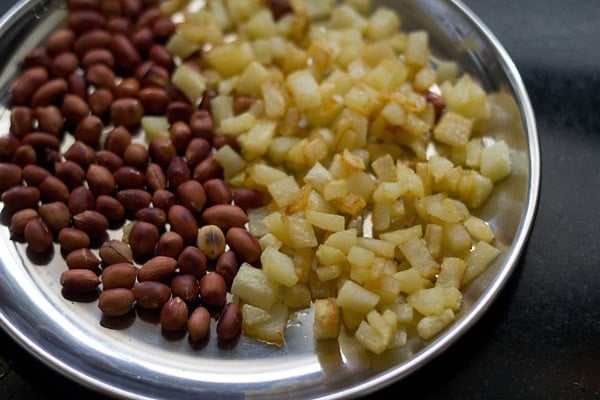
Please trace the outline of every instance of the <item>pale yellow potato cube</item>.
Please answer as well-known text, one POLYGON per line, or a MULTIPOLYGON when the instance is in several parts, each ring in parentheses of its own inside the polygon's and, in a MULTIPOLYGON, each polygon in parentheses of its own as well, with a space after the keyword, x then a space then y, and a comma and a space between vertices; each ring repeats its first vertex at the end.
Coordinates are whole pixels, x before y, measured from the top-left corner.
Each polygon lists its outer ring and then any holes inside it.
MULTIPOLYGON (((382 62, 388 60, 392 61, 396 61, 396 55, 393 48, 390 43, 386 40, 379 40, 369 44, 368 46, 363 47, 362 52, 362 59, 370 66, 376 67, 382 62)), ((369 79, 370 75, 369 73, 365 82, 369 79)), ((377 88, 373 88, 375 89, 380 90, 377 88)))
POLYGON ((359 326, 355 333, 355 337, 361 345, 370 351, 376 354, 381 354, 387 347, 389 341, 370 325, 366 321, 362 321, 359 326))
POLYGON ((424 196, 424 188, 423 183, 417 174, 411 169, 398 160, 396 164, 396 168, 397 180, 401 185, 404 189, 404 193, 409 193, 415 196, 420 197, 424 196))
POLYGON ((248 225, 248 229, 253 236, 257 237, 261 237, 269 233, 269 229, 264 222, 264 218, 270 214, 270 211, 265 207, 261 207, 253 209, 248 209, 247 213, 249 220, 248 225))
POLYGON ((397 328, 396 324, 395 315, 392 313, 387 315, 388 318, 384 318, 377 310, 372 310, 366 315, 366 320, 370 326, 382 336, 387 343, 391 340, 393 334, 397 328))
POLYGON ((281 241, 275 236, 271 233, 267 233, 259 239, 259 242, 261 246, 262 251, 263 250, 268 247, 271 247, 279 250, 282 246, 283 245, 281 241))
POLYGON ((324 187, 322 193, 325 200, 329 201, 333 199, 342 198, 348 193, 348 183, 346 179, 336 179, 338 180, 333 180, 327 183, 324 187))
POLYGON ((372 252, 378 256, 388 258, 393 258, 395 253, 395 244, 383 240, 365 237, 359 237, 357 240, 357 244, 363 248, 368 250, 372 252))
POLYGON ((403 107, 402 107, 397 103, 393 101, 389 101, 383 108, 381 112, 381 116, 385 119, 387 123, 393 126, 400 126, 405 123, 406 113, 403 107))
POLYGON ((321 164, 317 162, 310 168, 306 174, 303 179, 305 183, 309 184, 317 191, 322 193, 326 185, 332 180, 332 176, 328 170, 321 164))
POLYGON ((342 308, 341 310, 342 320, 344 325, 349 331, 354 332, 359 326, 361 322, 365 319, 365 315, 351 310, 342 308))
POLYGON ((275 134, 276 123, 274 121, 259 119, 256 122, 248 132, 242 135, 238 136, 238 141, 247 159, 255 159, 261 157, 266 154, 275 134))
POLYGON ((226 43, 222 45, 214 47, 210 52, 204 54, 204 56, 209 65, 217 71, 222 77, 227 78, 242 72, 247 65, 251 63, 254 59, 252 48, 249 42, 235 41, 237 42, 226 43))
POLYGON ((356 283, 347 279, 339 290, 336 302, 339 307, 346 308, 356 312, 366 314, 376 306, 379 301, 379 296, 372 292, 362 287, 356 283))
POLYGON ((329 265, 327 266, 320 266, 316 268, 316 273, 320 281, 330 281, 336 279, 341 276, 342 268, 338 265, 329 265))
POLYGON ((466 270, 466 263, 463 259, 457 258, 449 257, 442 260, 440 272, 435 283, 435 287, 449 287, 460 288, 462 278, 466 270))
POLYGON ((435 219, 448 223, 458 223, 469 217, 469 209, 461 201, 449 198, 445 198, 438 202, 432 202, 428 204, 427 209, 428 214, 435 219))
POLYGON ((338 292, 337 287, 338 283, 337 280, 325 281, 321 281, 318 277, 315 270, 311 269, 308 282, 309 287, 311 294, 312 299, 321 299, 331 297, 335 297, 338 292))
POLYGON ((320 40, 313 40, 309 46, 308 45, 307 53, 314 65, 322 71, 326 69, 331 63, 333 56, 333 50, 320 40))
POLYGON ((222 120, 219 129, 220 133, 224 135, 231 135, 236 136, 251 129, 255 123, 256 119, 251 113, 246 112, 239 115, 232 117, 226 118, 222 120))
POLYGON ((301 212, 305 210, 308 204, 309 197, 312 192, 312 187, 309 185, 303 185, 300 189, 294 196, 286 207, 285 212, 286 215, 292 215, 301 212))
POLYGON ((348 253, 351 247, 357 243, 357 229, 349 229, 337 232, 332 234, 327 238, 323 244, 338 248, 345 254, 349 254, 348 253))
POLYGON ((439 182, 446 173, 451 170, 454 166, 451 161, 450 161, 444 157, 435 155, 429 158, 430 170, 435 182, 439 182))
POLYGON ((312 166, 317 162, 325 160, 329 155, 329 149, 327 144, 324 139, 320 137, 317 137, 307 142, 303 149, 304 161, 305 166, 312 166))
POLYGON ((343 216, 313 211, 306 211, 305 216, 307 221, 315 227, 325 230, 335 232, 341 231, 345 229, 345 219, 343 216))
POLYGON ((306 283, 300 283, 300 282, 289 288, 285 288, 283 299, 283 303, 290 308, 294 308, 296 309, 309 307, 311 302, 311 292, 306 283))
POLYGON ((321 106, 321 97, 318 84, 312 74, 307 70, 300 70, 288 75, 286 81, 286 85, 292 96, 297 107, 301 110, 307 110, 321 106))
POLYGON ((465 173, 461 178, 459 184, 459 192, 460 198, 469 208, 474 209, 483 205, 491 195, 494 186, 492 181, 488 178, 472 170, 465 173))
POLYGON ((344 96, 344 102, 347 107, 366 117, 370 117, 373 113, 373 112, 381 107, 382 99, 380 94, 376 90, 365 84, 359 84, 351 88, 344 96))
POLYGON ((206 80, 203 75, 192 68, 184 64, 177 66, 173 73, 171 80, 184 94, 189 101, 194 104, 201 98, 206 88, 206 80))
POLYGON ((174 56, 182 57, 182 59, 186 59, 199 50, 200 50, 200 45, 191 41, 187 40, 181 31, 172 35, 167 42, 166 47, 169 52, 174 56))
POLYGON ((386 304, 392 304, 398 296, 401 290, 401 283, 395 274, 385 274, 375 279, 369 279, 364 282, 364 287, 380 297, 379 305, 386 304))
POLYGON ((400 19, 397 12, 391 9, 383 7, 379 7, 369 18, 366 34, 369 38, 374 40, 386 38, 390 36, 397 31, 400 25, 400 19))
POLYGON ((482 142, 483 141, 479 138, 475 139, 471 139, 467 144, 465 148, 465 163, 468 167, 475 168, 479 168, 481 159, 481 153, 483 149, 482 142))
POLYGON ((263 270, 254 267, 244 262, 240 267, 233 281, 231 289, 232 294, 236 295, 245 302, 268 311, 275 302, 278 295, 278 285, 268 279, 263 270))
POLYGON ((395 276, 400 283, 400 291, 409 294, 414 293, 418 291, 423 289, 432 287, 433 285, 431 281, 422 277, 418 269, 413 267, 406 270, 400 271, 395 274, 395 276))
POLYGON ((400 183, 396 182, 380 182, 373 194, 373 202, 390 202, 394 201, 400 197, 404 193, 404 189, 400 183))
POLYGON ((271 315, 266 311, 258 307, 256 307, 250 304, 243 304, 241 308, 243 321, 243 326, 250 326, 266 322, 271 319, 271 315))
POLYGON ((358 246, 351 246, 348 252, 347 259, 352 267, 363 268, 369 268, 373 262, 375 258, 375 254, 368 250, 358 246))
POLYGON ((276 24, 273 18, 273 15, 271 11, 265 8, 263 8, 255 11, 247 22, 246 25, 247 32, 254 38, 261 38, 273 36, 277 34, 278 29, 276 24))
POLYGON ((278 207, 283 208, 287 206, 293 199, 296 194, 300 191, 300 189, 293 176, 287 176, 286 178, 278 180, 269 184, 267 187, 268 192, 272 197, 278 207))
POLYGON ((406 303, 396 303, 386 306, 387 307, 396 314, 397 323, 407 325, 412 323, 414 316, 413 307, 406 303))
POLYGON ((426 65, 425 67, 418 71, 414 78, 413 85, 415 90, 423 92, 427 91, 430 87, 436 83, 436 73, 430 66, 426 65))
POLYGON ((424 340, 429 340, 435 336, 443 330, 450 322, 454 321, 455 317, 454 312, 449 309, 445 309, 441 314, 423 317, 417 324, 417 332, 420 338, 424 340))
POLYGON ((240 75, 235 85, 235 89, 239 94, 252 95, 260 94, 261 86, 269 77, 269 72, 263 65, 256 61, 253 61, 249 64, 248 64, 240 75))
POLYGON ((334 298, 328 298, 326 299, 318 299, 314 301, 314 312, 313 335, 316 340, 330 339, 334 339, 338 337, 341 323, 340 312, 337 306, 334 298))
POLYGON ((356 194, 361 197, 366 201, 370 201, 372 195, 376 187, 376 183, 372 176, 363 171, 356 171, 348 176, 347 179, 348 191, 356 194))
POLYGON ((268 149, 267 156, 272 163, 272 164, 277 165, 283 164, 287 156, 290 151, 301 139, 296 137, 280 136, 275 136, 268 149))
POLYGON ((460 307, 462 302, 462 294, 456 287, 433 287, 435 288, 424 289, 409 295, 406 299, 407 303, 420 313, 426 316, 441 314, 444 309, 451 309, 456 312, 460 307))
POLYGON ((335 5, 335 0, 291 0, 290 4, 293 10, 296 15, 302 15, 307 17, 311 21, 323 19, 328 17, 332 11, 335 5))
POLYGON ((433 278, 439 271, 439 265, 431 255, 425 244, 421 239, 414 238, 398 245, 401 252, 408 261, 410 265, 418 269, 422 276, 427 279, 433 278))
POLYGON ((380 201, 374 203, 373 208, 371 214, 372 225, 373 231, 378 232, 383 231, 389 229, 391 223, 393 202, 391 201, 380 201))
POLYGON ((415 31, 408 34, 405 52, 406 61, 410 64, 413 64, 417 66, 423 66, 427 64, 429 60, 429 50, 428 45, 429 39, 427 31, 415 31))
POLYGON ((442 252, 442 240, 443 230, 442 226, 435 224, 427 224, 425 230, 424 238, 426 245, 430 252, 433 257, 438 260, 442 252))
POLYGON ((467 264, 467 267, 462 279, 463 286, 467 284, 480 274, 497 258, 500 253, 500 250, 483 241, 478 242, 467 256, 465 260, 467 264))
POLYGON ((405 346, 407 342, 408 336, 408 335, 407 331, 405 327, 401 327, 400 329, 396 330, 388 344, 387 349, 394 349, 396 348, 405 346))
POLYGON ((321 194, 320 194, 314 190, 309 194, 308 202, 306 206, 306 211, 314 211, 329 214, 335 214, 337 211, 333 205, 332 205, 323 198, 321 194))
POLYGON ((265 104, 265 112, 267 116, 272 119, 277 119, 282 118, 285 114, 287 105, 285 97, 281 87, 278 83, 266 79, 261 86, 261 91, 265 104))
POLYGON ((291 244, 291 241, 289 237, 288 232, 287 226, 283 223, 282 215, 278 212, 274 212, 270 214, 263 217, 263 223, 266 227, 268 232, 272 233, 274 236, 284 244, 287 245, 291 244))
POLYGON ((490 114, 490 108, 485 91, 481 87, 478 83, 474 82, 468 74, 463 74, 454 85, 446 80, 441 86, 442 94, 448 110, 458 113, 467 118, 475 120, 488 118, 490 114))
POLYGON ((268 247, 261 253, 261 258, 262 270, 265 276, 270 280, 281 284, 287 287, 290 287, 296 284, 298 280, 292 259, 290 257, 274 248, 268 247))
POLYGON ((287 226, 289 240, 292 248, 309 248, 314 247, 318 244, 313 227, 308 221, 303 218, 292 216, 282 216, 283 223, 287 226))
MULTIPOLYGON (((408 69, 405 64, 397 59, 389 59, 385 58, 376 67, 367 72, 364 81, 366 83, 383 94, 390 94, 400 87, 406 81, 408 74, 408 69)), ((393 52, 393 44, 389 42, 389 44, 393 52)))
POLYGON ((355 217, 361 214, 365 208, 367 204, 365 199, 357 194, 351 193, 347 193, 344 197, 332 199, 331 202, 340 212, 348 214, 355 217))
POLYGON ((481 151, 480 166, 480 171, 482 175, 487 177, 494 182, 500 181, 510 175, 511 171, 511 167, 510 150, 507 144, 502 140, 500 140, 491 145, 486 147, 481 151))
POLYGON ((219 95, 214 98, 210 101, 211 114, 213 118, 213 122, 215 127, 219 127, 222 120, 229 118, 234 116, 233 107, 233 97, 228 95, 219 95))
POLYGON ((223 167, 224 173, 226 177, 230 177, 241 171, 245 168, 247 164, 246 160, 242 157, 229 145, 225 145, 215 152, 214 159, 223 167))
POLYGON ((437 82, 455 82, 459 74, 459 67, 456 61, 442 60, 438 60, 436 63, 436 78, 437 82))
POLYGON ((448 110, 440 119, 433 131, 435 139, 450 146, 466 146, 469 140, 471 133, 473 124, 471 120, 456 113, 448 110))
POLYGON ((343 4, 339 6, 334 8, 331 14, 329 21, 329 28, 333 29, 356 28, 363 32, 367 27, 367 21, 357 10, 347 4, 343 4))
POLYGON ((463 223, 463 224, 473 239, 477 241, 483 241, 488 243, 492 243, 495 239, 493 231, 485 221, 477 217, 470 215, 463 223))
POLYGON ((319 263, 324 266, 333 265, 338 265, 343 264, 346 260, 346 255, 338 248, 322 244, 318 248, 315 254, 319 263))
POLYGON ((458 222, 454 224, 447 224, 443 226, 442 237, 442 246, 444 254, 461 257, 468 253, 472 245, 472 238, 464 226, 458 222))
POLYGON ((145 134, 145 139, 146 143, 150 143, 153 139, 158 138, 169 138, 169 123, 166 117, 160 116, 143 116, 141 122, 142 128, 145 134))
POLYGON ((298 283, 306 283, 309 281, 309 277, 312 271, 313 265, 315 265, 315 251, 310 248, 305 248, 293 249, 287 248, 286 254, 292 258, 298 279, 298 283))
POLYGON ((385 233, 380 234, 379 237, 382 240, 398 245, 407 241, 415 238, 419 239, 423 236, 422 227, 421 225, 414 225, 414 226, 385 233))
POLYGON ((388 153, 374 160, 371 164, 371 167, 376 175, 380 181, 387 182, 396 182, 397 180, 396 166, 395 165, 394 160, 388 153))
POLYGON ((288 322, 289 312, 288 307, 277 301, 268 311, 271 317, 269 320, 251 325, 246 325, 242 320, 242 329, 244 335, 255 338, 264 342, 276 345, 280 347, 283 346, 285 331, 288 322))

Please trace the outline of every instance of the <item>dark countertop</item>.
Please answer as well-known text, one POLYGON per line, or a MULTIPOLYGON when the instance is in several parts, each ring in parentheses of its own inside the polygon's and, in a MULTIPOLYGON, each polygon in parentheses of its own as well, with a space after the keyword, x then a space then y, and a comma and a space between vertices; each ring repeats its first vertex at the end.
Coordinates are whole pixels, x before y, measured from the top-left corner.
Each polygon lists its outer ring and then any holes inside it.
MULTIPOLYGON (((377 393, 378 397, 418 393, 424 398, 471 399, 505 398, 546 399, 600 399, 600 241, 598 235, 600 188, 600 80, 600 4, 594 0, 578 0, 567 2, 560 0, 464 0, 492 30, 512 57, 521 73, 536 112, 542 159, 541 195, 535 226, 517 271, 492 307, 472 329, 440 357, 404 380, 377 393)), ((91 400, 101 397, 76 385, 44 366, 0 331, 0 373, 8 368, 5 360, 14 360, 12 367, 6 376, 0 380, 0 399, 31 399, 84 398, 91 400)), ((4 13, 15 0, 1 0, 0 14, 4 13)))

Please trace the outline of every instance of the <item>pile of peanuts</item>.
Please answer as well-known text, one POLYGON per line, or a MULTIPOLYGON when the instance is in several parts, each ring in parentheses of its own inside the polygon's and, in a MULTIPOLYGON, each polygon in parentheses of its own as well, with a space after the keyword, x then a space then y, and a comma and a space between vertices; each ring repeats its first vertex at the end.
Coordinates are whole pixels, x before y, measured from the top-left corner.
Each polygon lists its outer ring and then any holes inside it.
MULTIPOLYGON (((241 332, 241 313, 237 304, 227 301, 227 294, 241 261, 257 265, 261 252, 260 244, 244 227, 248 220, 245 210, 263 205, 263 194, 250 188, 231 191, 223 179, 223 171, 212 155, 214 148, 233 143, 214 137, 208 103, 215 93, 207 90, 200 105, 193 105, 169 80, 176 63, 163 44, 176 29, 171 19, 160 14, 157 0, 67 0, 68 16, 66 27, 53 31, 43 46, 30 52, 23 61, 21 74, 12 86, 11 132, 0 137, 0 189, 4 215, 10 215, 10 233, 13 240, 25 241, 30 252, 50 255, 57 241, 68 266, 60 278, 64 293, 98 293, 98 306, 106 317, 122 317, 138 307, 160 311, 160 324, 164 331, 188 331, 191 341, 208 337, 212 318, 218 319, 216 330, 219 341, 235 339, 241 332), (153 139, 148 145, 135 142, 141 118, 146 115, 166 115, 170 124, 169 137, 153 139), (108 230, 123 228, 123 240, 109 240, 108 230)), ((248 107, 249 99, 238 98, 237 108, 248 107)))

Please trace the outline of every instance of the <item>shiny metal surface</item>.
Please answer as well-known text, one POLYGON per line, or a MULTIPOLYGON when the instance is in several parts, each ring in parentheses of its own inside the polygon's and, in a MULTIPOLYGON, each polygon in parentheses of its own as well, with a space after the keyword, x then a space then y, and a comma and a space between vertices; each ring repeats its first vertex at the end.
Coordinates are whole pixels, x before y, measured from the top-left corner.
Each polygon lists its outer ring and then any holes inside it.
MULTIPOLYGON (((4 213, 0 214, 3 224, 0 228, 0 324, 11 336, 48 365, 74 380, 111 396, 127 398, 339 398, 366 394, 409 374, 442 352, 475 323, 493 301, 514 269, 527 239, 534 217, 539 193, 540 161, 534 115, 521 79, 509 57, 486 27, 460 1, 412 0, 386 3, 400 11, 405 28, 428 29, 435 50, 442 56, 459 60, 462 67, 482 82, 488 90, 499 91, 494 97, 494 116, 486 127, 488 135, 506 140, 513 150, 513 175, 497 187, 494 196, 478 214, 492 223, 502 256, 466 289, 463 310, 455 324, 427 345, 415 340, 402 349, 372 358, 355 358, 343 353, 335 342, 314 343, 312 336, 310 311, 300 313, 287 330, 285 346, 280 349, 243 338, 233 347, 220 347, 214 338, 201 346, 191 346, 186 339, 162 336, 155 316, 134 312, 117 320, 103 320, 94 300, 81 302, 63 298, 58 278, 65 265, 58 246, 50 257, 41 259, 27 252, 23 244, 10 241, 4 213)), ((7 132, 9 125, 9 88, 16 75, 19 60, 32 48, 43 42, 48 33, 63 22, 66 14, 63 1, 53 0, 21 1, 0 20, 0 132, 7 132)))

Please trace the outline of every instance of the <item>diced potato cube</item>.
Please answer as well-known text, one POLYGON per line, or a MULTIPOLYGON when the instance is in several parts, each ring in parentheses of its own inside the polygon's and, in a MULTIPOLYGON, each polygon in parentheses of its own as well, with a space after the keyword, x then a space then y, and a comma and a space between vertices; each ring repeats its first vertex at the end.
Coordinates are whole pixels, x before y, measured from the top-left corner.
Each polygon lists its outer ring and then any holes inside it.
POLYGON ((376 306, 379 301, 379 296, 350 280, 346 280, 340 289, 336 298, 336 302, 339 307, 346 308, 356 312, 366 314, 376 306))
POLYGON ((338 248, 322 244, 318 248, 316 252, 316 256, 319 263, 324 266, 331 265, 338 265, 343 264, 346 260, 346 255, 338 248))
POLYGON ((315 138, 307 142, 303 149, 304 161, 305 166, 312 166, 316 163, 324 160, 328 157, 329 153, 328 145, 327 144, 322 137, 315 137, 315 138))
POLYGON ((145 140, 148 144, 151 141, 156 138, 169 138, 169 123, 166 117, 160 116, 144 116, 141 121, 142 127, 145 133, 145 140))
POLYGON ((316 272, 317 275, 320 281, 330 281, 338 278, 341 274, 342 270, 339 265, 329 265, 327 266, 321 266, 317 267, 316 272))
POLYGON ((345 229, 345 219, 343 216, 313 211, 306 211, 305 216, 307 221, 314 226, 321 229, 333 232, 341 231, 345 229))
POLYGON ((483 241, 491 244, 494 240, 494 234, 488 224, 483 220, 477 217, 473 216, 469 216, 463 223, 463 224, 473 239, 477 241, 483 241))
POLYGON ((311 185, 314 189, 322 193, 325 187, 332 179, 330 172, 319 163, 317 162, 310 169, 306 174, 304 178, 304 182, 311 185))
POLYGON ((407 228, 396 230, 391 232, 383 233, 379 235, 380 239, 395 244, 393 245, 398 245, 412 239, 416 238, 420 239, 423 235, 422 229, 421 225, 414 225, 414 226, 407 228))
POLYGON ((344 254, 348 254, 351 247, 357 243, 357 233, 356 229, 349 229, 337 232, 330 235, 326 240, 324 244, 340 249, 344 254))
POLYGON ((474 209, 479 207, 484 204, 491 194, 493 189, 493 182, 488 178, 472 170, 463 175, 459 183, 459 190, 460 198, 469 208, 474 209))
POLYGON ((313 335, 316 340, 331 339, 337 338, 339 334, 341 321, 340 314, 334 298, 329 298, 325 299, 318 299, 314 301, 314 312, 313 335))
POLYGON ((183 33, 174 33, 169 39, 166 45, 168 51, 175 56, 181 57, 182 59, 186 59, 200 49, 200 45, 192 42, 184 38, 183 33))
POLYGON ((380 7, 371 15, 368 21, 367 31, 366 33, 369 38, 375 40, 386 38, 390 36, 397 31, 400 25, 400 20, 398 15, 394 10, 382 7, 380 7))
POLYGON ((413 267, 406 270, 397 272, 395 276, 400 283, 400 290, 405 293, 409 294, 414 293, 422 289, 429 288, 433 286, 431 281, 422 277, 418 269, 413 267))
POLYGON ((260 238, 259 241, 260 245, 263 250, 267 247, 271 247, 279 250, 282 246, 282 242, 275 236, 271 233, 268 233, 260 238))
POLYGON ((300 191, 300 189, 293 176, 288 176, 285 178, 271 183, 266 187, 278 207, 283 208, 287 206, 293 199, 296 194, 300 191))
POLYGON ((433 156, 429 158, 430 170, 436 183, 440 181, 444 175, 454 167, 452 163, 444 157, 438 156, 433 156))
POLYGON ((296 284, 298 280, 292 259, 290 257, 274 248, 268 247, 261 253, 261 258, 262 270, 267 278, 275 282, 277 282, 287 287, 290 287, 296 284))
POLYGON ((311 293, 306 283, 298 283, 293 286, 289 288, 286 288, 284 296, 283 301, 285 305, 291 308, 304 308, 310 306, 311 300, 311 293))
POLYGON ((405 52, 405 56, 408 63, 413 64, 419 66, 423 66, 427 64, 429 60, 429 50, 428 45, 429 39, 427 31, 415 31, 408 34, 405 52))
POLYGON ((403 255, 407 259, 411 266, 416 267, 424 278, 429 279, 433 278, 439 271, 439 265, 431 255, 431 254, 421 239, 414 238, 403 243, 399 244, 399 248, 403 255))
POLYGON ((356 10, 352 7, 346 4, 343 4, 339 6, 334 8, 331 15, 329 22, 329 28, 334 29, 353 28, 355 27, 362 31, 367 28, 367 22, 365 18, 356 10))
POLYGON ((394 303, 396 304, 388 305, 389 309, 393 311, 396 315, 398 325, 399 324, 405 324, 407 325, 412 323, 414 315, 413 307, 406 303, 394 303))
POLYGON ((424 194, 424 188, 423 183, 417 174, 411 169, 398 160, 396 166, 397 181, 399 182, 404 189, 404 193, 409 193, 415 195, 413 196, 422 197, 424 194))
POLYGON ((374 253, 361 247, 357 246, 351 246, 348 252, 347 259, 353 267, 364 268, 369 268, 373 261, 375 257, 374 253))
POLYGON ((471 120, 456 113, 448 110, 440 119, 433 131, 435 139, 445 144, 452 146, 466 146, 470 137, 473 124, 471 120))
POLYGON ((358 245, 373 252, 378 256, 389 258, 393 258, 395 253, 395 244, 382 240, 365 237, 359 237, 357 241, 358 245))
POLYGON ((354 217, 359 215, 363 211, 366 206, 366 200, 362 197, 356 194, 352 193, 347 193, 344 197, 331 200, 331 202, 340 212, 349 214, 354 217))
POLYGON ((461 257, 463 256, 471 249, 472 241, 471 237, 466 229, 462 224, 457 223, 455 224, 447 224, 443 226, 442 239, 442 246, 444 254, 461 257))
POLYGON ((282 118, 285 114, 286 110, 286 101, 282 90, 278 83, 267 80, 261 84, 261 91, 263 98, 265 102, 265 112, 268 117, 274 119, 282 118))
POLYGON ((312 187, 309 185, 303 185, 300 189, 294 196, 286 207, 285 212, 286 215, 292 215, 297 213, 302 212, 307 208, 309 197, 312 192, 312 187))
POLYGON ((275 132, 276 122, 261 119, 256 121, 252 128, 245 134, 238 136, 238 142, 242 148, 245 156, 249 159, 255 159, 261 157, 266 154, 273 139, 275 132))
POLYGON ((291 244, 291 240, 290 240, 287 227, 284 222, 282 216, 279 212, 275 212, 263 217, 263 223, 267 228, 268 232, 272 233, 274 236, 284 244, 287 245, 291 244))
POLYGON ((321 104, 321 97, 318 85, 315 79, 308 70, 299 70, 287 76, 286 84, 291 93, 297 107, 301 110, 306 110, 319 107, 321 104))
POLYGON ((355 331, 363 320, 365 319, 365 315, 361 313, 356 312, 349 309, 343 309, 342 307, 341 312, 342 316, 342 320, 346 328, 350 331, 355 331))
POLYGON ((236 116, 227 118, 222 120, 219 129, 220 132, 225 135, 233 135, 235 136, 247 131, 252 128, 256 120, 253 114, 246 112, 236 116))
POLYGON ((248 229, 253 236, 257 237, 261 237, 269 233, 269 228, 265 225, 264 220, 265 217, 270 214, 269 210, 265 207, 260 207, 253 209, 248 209, 247 213, 249 220, 248 225, 248 229))
POLYGON ((465 260, 467 264, 467 267, 462 279, 462 284, 466 285, 485 270, 489 264, 491 264, 497 257, 500 253, 500 250, 483 241, 478 242, 467 256, 465 260))
POLYGON ((191 103, 194 104, 201 98, 206 88, 206 81, 203 75, 185 64, 182 64, 176 68, 172 75, 172 81, 184 94, 191 103))
POLYGON ((469 74, 463 74, 453 86, 450 82, 444 82, 441 86, 442 94, 448 110, 458 113, 468 118, 475 120, 488 118, 490 114, 490 108, 487 99, 487 95, 480 85, 473 81, 469 74))
POLYGON ((247 263, 243 263, 236 275, 232 283, 231 292, 245 302, 268 311, 275 302, 278 292, 277 284, 270 281, 262 270, 254 267, 247 263))
POLYGON ((369 324, 365 321, 362 321, 359 326, 355 333, 355 337, 362 346, 363 346, 368 350, 376 354, 380 354, 387 348, 388 342, 382 335, 369 324))
POLYGON ((267 154, 272 164, 277 165, 283 164, 287 156, 290 151, 301 139, 296 137, 281 136, 273 137, 273 140, 270 145, 267 154))
POLYGON ((247 65, 239 77, 235 85, 235 87, 238 93, 248 95, 256 95, 260 92, 261 86, 269 77, 269 71, 257 61, 253 61, 247 65))
POLYGON ((351 109, 367 117, 370 117, 374 111, 380 107, 382 99, 380 95, 376 90, 365 84, 360 84, 351 88, 344 96, 344 103, 351 109))
POLYGON ((506 143, 502 139, 489 146, 484 148, 481 152, 480 165, 480 171, 482 175, 487 177, 494 182, 500 181, 509 175, 511 171, 511 166, 510 151, 506 143))
POLYGON ((393 101, 389 101, 383 108, 381 114, 386 121, 391 125, 396 126, 400 126, 404 124, 406 116, 406 113, 403 107, 402 107, 397 103, 393 101))
POLYGON ((348 184, 347 180, 343 179, 336 179, 338 180, 333 180, 326 184, 323 189, 323 195, 325 200, 329 201, 333 199, 343 198, 348 192, 348 184))
POLYGON ((223 167, 224 172, 227 177, 230 177, 241 171, 246 167, 247 163, 231 146, 225 145, 218 150, 214 155, 215 160, 223 167))
POLYGON ((244 326, 250 326, 269 321, 271 319, 271 315, 266 311, 260 308, 254 306, 250 304, 243 304, 241 309, 242 313, 243 322, 244 326))
POLYGON ((291 0, 290 4, 296 15, 302 15, 307 17, 310 21, 319 20, 328 17, 333 9, 335 4, 335 0, 291 0))
POLYGON ((406 329, 406 328, 402 327, 402 328, 397 330, 393 335, 388 345, 387 349, 392 349, 400 347, 405 346, 407 342, 408 336, 406 329))
POLYGON ((306 219, 293 216, 283 216, 283 223, 287 226, 289 239, 293 248, 309 248, 314 247, 318 244, 313 227, 311 225, 306 219))
POLYGON ((398 296, 401 290, 401 283, 395 274, 385 274, 380 277, 373 279, 366 280, 364 286, 369 290, 376 294, 380 297, 379 305, 386 304, 392 304, 398 296))
POLYGON ((472 139, 467 143, 465 149, 465 164, 469 167, 473 168, 477 168, 480 166, 481 154, 483 148, 482 146, 482 142, 480 138, 472 139))
POLYGON ((378 232, 386 230, 390 227, 392 215, 392 211, 393 201, 378 201, 373 204, 373 208, 371 214, 372 223, 373 231, 378 232))
POLYGON ((216 70, 222 77, 227 78, 242 72, 246 66, 252 62, 254 58, 252 48, 249 42, 243 42, 237 41, 214 47, 211 51, 205 54, 208 64, 216 70))
POLYGON ((249 34, 254 38, 260 38, 273 36, 277 34, 277 26, 274 21, 272 12, 265 8, 258 10, 256 10, 246 24, 246 28, 249 34))
POLYGON ((442 226, 434 224, 427 224, 425 231, 424 239, 427 247, 433 257, 437 260, 440 256, 442 251, 442 240, 443 230, 442 226))
POLYGON ((397 182, 397 177, 396 170, 393 158, 388 154, 378 158, 372 162, 371 166, 380 181, 389 182, 397 182))
POLYGON ((435 287, 450 287, 459 288, 461 285, 461 281, 463 276, 466 269, 466 262, 459 258, 455 258, 449 257, 442 260, 440 272, 435 283, 435 287))
POLYGON ((375 181, 370 175, 363 171, 356 171, 347 177, 348 191, 356 194, 364 199, 368 202, 370 199, 376 187, 375 181))
POLYGON ((273 344, 278 345, 279 347, 283 346, 285 330, 288 322, 289 312, 288 307, 279 302, 268 309, 271 318, 266 321, 252 325, 246 325, 243 320, 242 327, 244 335, 255 338, 262 341, 273 344))
POLYGON ((445 309, 441 314, 423 317, 417 324, 417 332, 420 338, 424 340, 428 340, 432 338, 440 332, 451 322, 456 318, 453 311, 449 309, 445 309))
POLYGON ((457 288, 451 287, 433 287, 435 288, 424 289, 409 295, 406 300, 413 308, 425 316, 441 314, 444 309, 451 309, 456 312, 460 307, 462 300, 462 294, 457 288))

